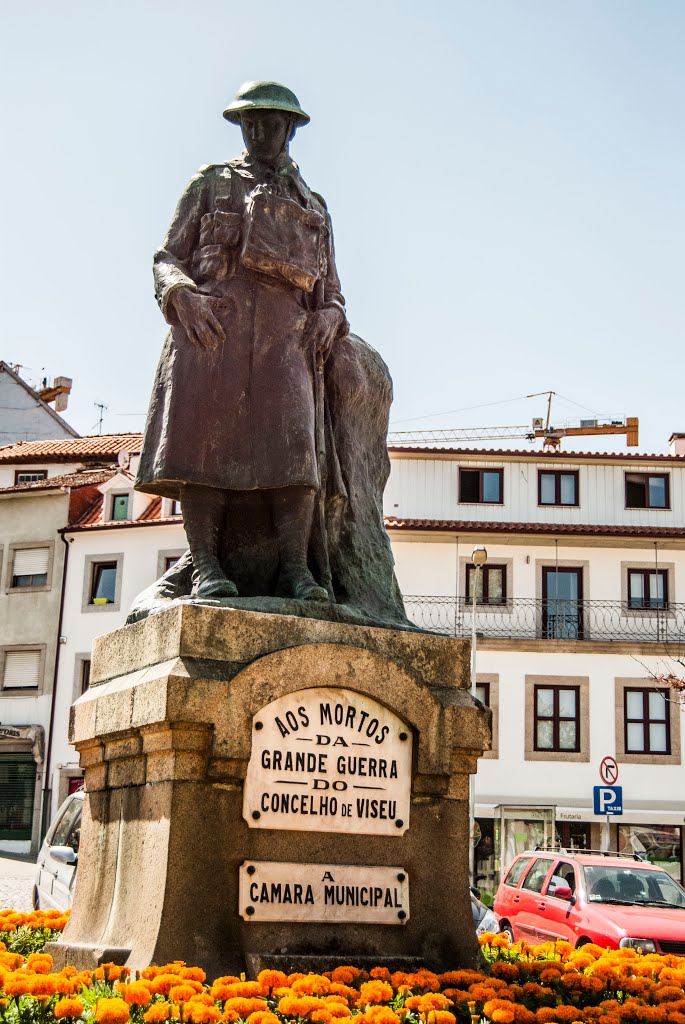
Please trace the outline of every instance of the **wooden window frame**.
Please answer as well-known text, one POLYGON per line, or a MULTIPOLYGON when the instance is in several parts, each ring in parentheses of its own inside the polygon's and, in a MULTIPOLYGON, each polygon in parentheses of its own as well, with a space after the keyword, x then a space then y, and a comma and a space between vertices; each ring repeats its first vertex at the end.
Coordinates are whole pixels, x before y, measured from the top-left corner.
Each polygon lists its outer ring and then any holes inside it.
POLYGON ((508 598, 507 585, 507 568, 506 564, 496 563, 483 565, 480 569, 471 563, 466 563, 465 594, 465 602, 469 605, 473 602, 470 593, 470 587, 471 573, 476 572, 480 572, 483 581, 482 590, 482 600, 476 600, 476 607, 506 607, 508 598), (494 602, 489 600, 489 584, 488 579, 491 570, 502 570, 502 590, 503 596, 501 601, 494 602))
POLYGON ((670 473, 641 473, 632 471, 624 471, 624 500, 626 509, 635 510, 640 510, 644 509, 660 511, 667 511, 671 509, 670 478, 670 473), (640 476, 644 478, 646 486, 645 492, 647 504, 643 505, 628 505, 628 476, 640 476), (649 486, 648 481, 653 478, 665 479, 665 497, 666 501, 663 506, 653 505, 649 504, 649 486))
POLYGON ((504 495, 503 480, 504 472, 503 468, 475 467, 459 467, 459 504, 477 504, 500 505, 504 504, 504 495), (490 473, 499 475, 499 481, 500 499, 497 501, 486 501, 483 497, 483 473, 490 473), (462 482, 464 473, 477 473, 479 476, 479 497, 476 501, 472 501, 462 498, 462 492, 463 486, 462 482))
POLYGON ((131 491, 112 491, 109 496, 109 522, 127 522, 131 521, 130 516, 132 501, 131 491), (127 498, 126 511, 126 519, 116 519, 114 515, 116 498, 127 498))
POLYGON ((669 607, 669 589, 668 570, 664 568, 655 569, 647 568, 627 568, 627 608, 632 612, 646 612, 667 611, 669 607), (631 603, 631 575, 638 575, 643 577, 643 589, 645 594, 649 593, 650 589, 648 580, 650 576, 659 575, 663 578, 663 604, 660 606, 652 606, 651 604, 635 605, 631 603))
POLYGON ((650 719, 649 714, 649 694, 656 692, 667 695, 668 691, 663 688, 649 686, 637 687, 626 687, 623 692, 624 718, 624 749, 627 755, 647 755, 651 757, 668 757, 672 754, 671 721, 667 697, 664 695, 664 719, 650 719), (628 742, 628 730, 629 724, 639 723, 643 725, 645 742, 642 750, 629 749, 628 742), (652 723, 666 726, 666 750, 652 750, 650 743, 650 727, 652 723), (643 700, 643 717, 639 719, 635 718, 628 719, 628 694, 634 692, 641 693, 643 700))
POLYGON ((535 752, 556 753, 580 753, 581 748, 580 693, 580 687, 576 685, 569 685, 549 683, 534 684, 533 691, 533 748, 535 752), (563 691, 573 691, 575 695, 575 714, 572 718, 559 716, 559 693, 563 691), (551 716, 542 716, 538 715, 537 698, 538 690, 549 689, 553 691, 553 711, 551 716), (576 726, 575 739, 575 746, 571 748, 560 746, 559 735, 560 723, 574 721, 576 726), (538 745, 538 723, 552 721, 552 747, 543 747, 538 745))
POLYGON ((115 553, 104 553, 85 555, 84 564, 83 585, 81 611, 88 614, 93 613, 99 614, 120 610, 123 580, 124 562, 124 556, 123 552, 115 553), (116 564, 116 576, 115 597, 114 601, 101 605, 94 605, 92 599, 95 575, 97 565, 116 564))
POLYGON ((579 470, 562 470, 538 469, 538 506, 545 508, 554 507, 572 508, 580 506, 579 485, 579 470), (572 476, 575 478, 575 501, 569 503, 560 501, 561 493, 561 475, 572 476), (543 474, 554 476, 555 480, 555 502, 542 502, 542 478, 543 474))

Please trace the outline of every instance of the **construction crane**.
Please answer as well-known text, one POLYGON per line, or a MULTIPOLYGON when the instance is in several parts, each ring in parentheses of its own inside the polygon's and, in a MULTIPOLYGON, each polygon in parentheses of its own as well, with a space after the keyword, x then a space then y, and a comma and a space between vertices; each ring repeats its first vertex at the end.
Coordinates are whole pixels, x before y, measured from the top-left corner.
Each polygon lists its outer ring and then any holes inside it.
POLYGON ((393 447, 425 445, 444 445, 464 441, 483 441, 525 439, 531 443, 540 437, 543 442, 543 450, 558 451, 563 437, 625 434, 627 447, 639 446, 639 422, 638 417, 581 419, 577 425, 553 426, 551 422, 551 401, 555 391, 547 391, 526 397, 548 396, 547 418, 534 418, 531 426, 519 425, 390 432, 388 436, 388 444, 393 447))

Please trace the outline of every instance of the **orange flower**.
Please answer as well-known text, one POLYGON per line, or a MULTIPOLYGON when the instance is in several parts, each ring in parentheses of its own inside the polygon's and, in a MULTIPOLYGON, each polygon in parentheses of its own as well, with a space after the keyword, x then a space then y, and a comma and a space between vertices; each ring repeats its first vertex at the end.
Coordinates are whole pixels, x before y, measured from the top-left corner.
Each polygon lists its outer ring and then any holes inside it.
POLYGON ((409 1010, 417 1010, 421 1012, 426 1012, 440 1009, 444 1009, 450 1005, 449 1000, 443 995, 439 993, 432 993, 411 997, 406 1000, 405 1005, 409 1010))
POLYGON ((200 967, 182 967, 178 973, 185 981, 193 981, 202 984, 206 979, 206 974, 200 967))
POLYGON ((362 1007, 370 1003, 376 1004, 391 1001, 394 995, 392 986, 387 982, 379 980, 373 980, 364 983, 361 985, 358 998, 358 1006, 362 1007))
POLYGON ((147 1006, 151 1001, 152 997, 152 993, 149 986, 141 980, 129 983, 121 982, 117 983, 116 988, 117 994, 123 998, 127 1004, 132 1005, 147 1006))
POLYGON ((499 999, 486 1001, 483 1008, 483 1013, 493 1021, 499 1024, 512 1024, 515 1020, 514 1005, 499 999))
POLYGON ((78 998, 73 997, 71 998, 63 998, 56 1003, 53 1009, 54 1016, 59 1019, 64 1018, 76 1018, 80 1017, 84 1010, 84 1003, 78 998))
POLYGON ((309 1015, 309 1020, 315 1022, 318 1024, 329 1024, 332 1018, 332 1014, 330 1012, 324 1005, 311 1011, 309 1015))
MULTIPOLYGON (((346 985, 352 985, 362 972, 359 969, 352 966, 341 966, 334 969, 331 973, 330 977, 332 982, 339 983, 346 985)), ((377 978, 382 976, 374 972, 384 971, 387 976, 383 975, 382 980, 389 981, 389 972, 381 968, 375 968, 371 972, 371 978, 377 978)))
POLYGON ((370 1007, 362 1016, 366 1024, 400 1024, 400 1018, 390 1007, 375 1005, 370 1007))
POLYGON ((130 1018, 130 1012, 128 1004, 121 998, 116 997, 114 998, 102 998, 98 1000, 95 1009, 94 1020, 100 1024, 125 1024, 130 1018))
POLYGON ((158 1024, 169 1019, 172 1015, 172 1003, 166 1002, 161 1002, 153 1003, 151 1007, 143 1014, 143 1019, 149 1024, 158 1024))
POLYGON ((432 1010, 430 1011, 420 1013, 420 1019, 426 1024, 456 1024, 456 1019, 455 1015, 448 1011, 444 1010, 432 1010))
POLYGON ((28 956, 25 965, 27 969, 40 974, 49 974, 53 965, 53 960, 50 955, 42 953, 33 953, 28 956))
POLYGON ((110 983, 119 980, 126 980, 130 974, 130 968, 112 963, 107 963, 99 966, 94 973, 95 978, 99 980, 104 980, 110 983))
MULTIPOLYGON (((276 970, 263 970, 258 974, 257 981, 265 992, 269 993, 274 989, 287 985, 287 977, 283 972, 276 970)), ((265 1024, 273 1024, 273 1022, 265 1022, 265 1024)), ((258 1021, 253 1024, 262 1024, 258 1021)))
POLYGON ((182 982, 180 978, 177 974, 165 973, 157 976, 149 980, 149 987, 154 994, 160 994, 168 996, 172 987, 177 986, 182 982))
POLYGON ((263 998, 253 998, 235 997, 226 1001, 224 1005, 224 1011, 232 1011, 237 1013, 238 1017, 246 1019, 250 1014, 261 1011, 263 1012, 269 1010, 263 998))
POLYGON ((7 974, 3 983, 3 989, 6 996, 19 996, 28 994, 29 990, 29 981, 28 977, 18 972, 7 974))
POLYGON ((172 985, 168 994, 170 1000, 177 1003, 184 1003, 192 999, 198 995, 198 990, 191 983, 183 983, 172 985))
MULTIPOLYGON (((247 1024, 282 1024, 279 1018, 269 1010, 259 1010, 253 1012, 246 1018, 247 1024)), ((263 974, 268 973, 279 974, 282 972, 260 972, 263 974)))
POLYGON ((193 1022, 193 1024, 214 1024, 222 1019, 222 1014, 220 1010, 214 1006, 208 1006, 198 1001, 192 1001, 185 1004, 185 1019, 193 1022))
POLYGON ((294 993, 308 995, 323 994, 330 991, 331 983, 329 979, 323 975, 313 974, 309 974, 301 978, 295 980, 292 984, 292 989, 294 993))

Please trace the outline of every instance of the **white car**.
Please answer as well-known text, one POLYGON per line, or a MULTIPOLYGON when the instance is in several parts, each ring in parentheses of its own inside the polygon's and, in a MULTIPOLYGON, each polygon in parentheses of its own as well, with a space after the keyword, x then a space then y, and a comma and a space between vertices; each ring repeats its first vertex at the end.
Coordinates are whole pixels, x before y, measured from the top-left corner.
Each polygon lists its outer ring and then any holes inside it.
POLYGON ((69 795, 60 808, 46 835, 37 860, 38 872, 32 895, 34 909, 56 909, 63 911, 71 908, 73 900, 73 892, 78 856, 84 793, 80 790, 69 795))

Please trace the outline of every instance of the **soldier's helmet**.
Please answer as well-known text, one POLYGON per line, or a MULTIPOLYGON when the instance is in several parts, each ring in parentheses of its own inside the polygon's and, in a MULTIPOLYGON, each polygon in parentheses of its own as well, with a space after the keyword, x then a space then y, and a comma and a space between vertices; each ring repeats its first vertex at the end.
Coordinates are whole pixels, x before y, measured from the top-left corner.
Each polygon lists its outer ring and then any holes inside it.
POLYGON ((224 111, 223 116, 232 123, 239 124, 241 115, 246 111, 255 110, 276 110, 291 114, 295 117, 297 126, 306 125, 311 119, 303 110, 296 95, 288 88, 276 82, 266 81, 252 81, 241 86, 234 99, 224 111))

